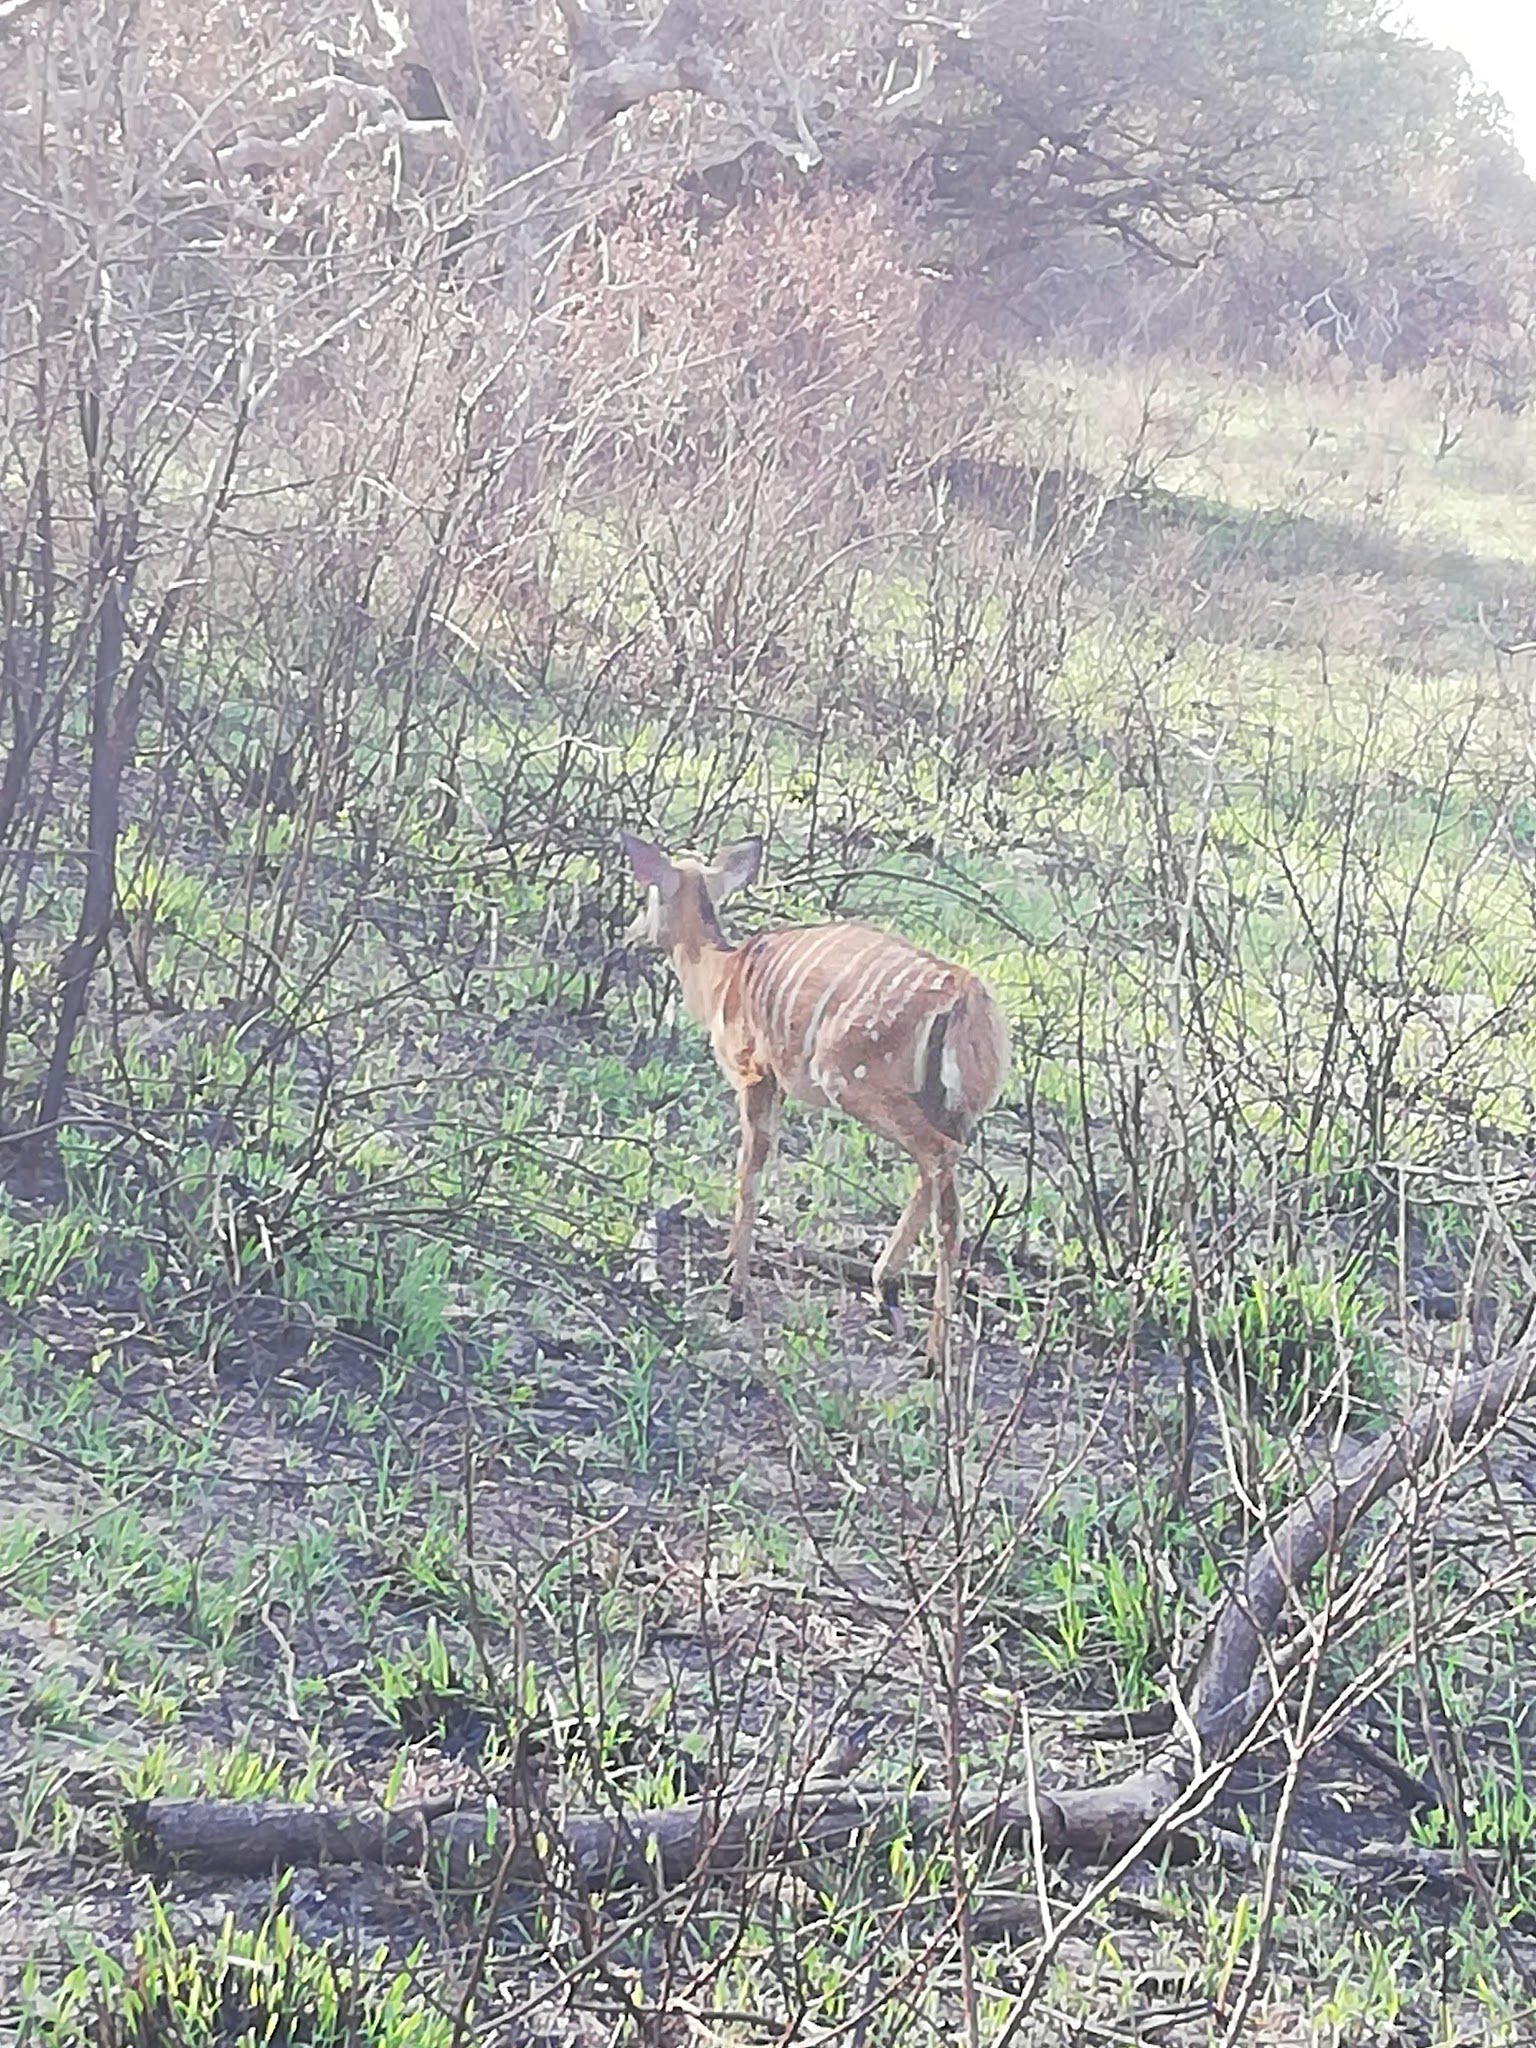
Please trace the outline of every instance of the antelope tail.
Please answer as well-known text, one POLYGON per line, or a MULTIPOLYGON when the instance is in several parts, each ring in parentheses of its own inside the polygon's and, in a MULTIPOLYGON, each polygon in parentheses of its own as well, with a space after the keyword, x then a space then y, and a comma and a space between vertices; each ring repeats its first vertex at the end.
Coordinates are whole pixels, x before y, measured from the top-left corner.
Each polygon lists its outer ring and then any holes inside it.
POLYGON ((957 1046, 951 1043, 951 1034, 966 1021, 967 999, 963 995, 949 1010, 934 1015, 927 1038, 920 1085, 917 1091, 917 1103, 930 1124, 946 1135, 962 1140, 969 1128, 957 1046))
POLYGON ((929 1124, 940 1133, 963 1142, 997 1096, 1007 1061, 1007 1028, 985 990, 973 987, 964 991, 948 1009, 933 1015, 920 1058, 916 1102, 929 1124))

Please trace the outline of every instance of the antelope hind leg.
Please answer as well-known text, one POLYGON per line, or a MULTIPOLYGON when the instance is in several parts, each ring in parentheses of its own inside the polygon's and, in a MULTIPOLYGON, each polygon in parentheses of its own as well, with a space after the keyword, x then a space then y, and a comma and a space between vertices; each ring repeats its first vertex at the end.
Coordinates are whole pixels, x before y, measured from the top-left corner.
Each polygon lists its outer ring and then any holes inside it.
POLYGON ((903 1327, 897 1280, 932 1212, 932 1185, 929 1175, 920 1169, 918 1182, 892 1234, 872 1270, 872 1284, 877 1302, 887 1314, 897 1335, 903 1327))
POLYGON ((936 1250, 935 1301, 928 1334, 927 1357, 930 1370, 941 1371, 946 1363, 953 1322, 956 1266, 959 1254, 962 1224, 962 1211, 952 1168, 944 1168, 937 1177, 934 1186, 933 1214, 936 1250))

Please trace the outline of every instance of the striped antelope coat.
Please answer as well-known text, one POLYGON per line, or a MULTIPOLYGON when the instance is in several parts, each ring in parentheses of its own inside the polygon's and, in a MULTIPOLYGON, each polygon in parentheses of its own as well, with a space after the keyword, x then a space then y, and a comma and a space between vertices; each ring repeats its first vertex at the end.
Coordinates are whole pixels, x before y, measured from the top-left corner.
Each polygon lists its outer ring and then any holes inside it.
POLYGON ((632 934, 670 953, 689 1014, 708 1031, 718 1063, 737 1093, 742 1124, 738 1196, 729 1250, 733 1314, 741 1313, 748 1288, 760 1174, 774 1147, 783 1098, 839 1110, 905 1149, 917 1165, 918 1184, 873 1270, 875 1289, 894 1307, 894 1283, 925 1224, 934 1227, 938 1276, 928 1345, 930 1361, 940 1361, 947 1343, 962 1222, 954 1171, 965 1141, 1000 1092, 1010 1052, 1008 1026, 992 994, 976 975, 896 936, 853 921, 765 932, 734 948, 724 937, 717 914, 724 900, 755 877, 762 850, 756 837, 725 849, 712 862, 664 851, 626 832, 623 847, 648 900, 632 934))

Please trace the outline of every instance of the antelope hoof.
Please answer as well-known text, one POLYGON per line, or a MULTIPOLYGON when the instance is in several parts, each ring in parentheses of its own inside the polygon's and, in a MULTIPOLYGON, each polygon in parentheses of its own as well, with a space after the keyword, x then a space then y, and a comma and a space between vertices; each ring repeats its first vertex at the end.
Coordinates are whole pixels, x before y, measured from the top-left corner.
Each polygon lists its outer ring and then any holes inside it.
POLYGON ((899 1282, 892 1278, 876 1284, 877 1301, 884 1320, 892 1335, 899 1339, 905 1334, 905 1316, 902 1304, 899 1282))
POLYGON ((742 1320, 747 1311, 747 1301, 743 1292, 733 1287, 729 1294, 726 1312, 727 1321, 734 1322, 742 1320))

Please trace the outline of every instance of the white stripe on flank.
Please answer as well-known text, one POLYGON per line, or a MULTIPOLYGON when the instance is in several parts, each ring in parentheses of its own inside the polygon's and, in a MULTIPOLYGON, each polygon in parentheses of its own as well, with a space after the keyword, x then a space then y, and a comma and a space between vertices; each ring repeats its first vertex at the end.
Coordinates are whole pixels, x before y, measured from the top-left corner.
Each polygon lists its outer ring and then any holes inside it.
POLYGON ((899 972, 899 967, 893 968, 890 956, 895 956, 898 963, 906 957, 908 950, 903 942, 881 933, 879 944, 858 963, 863 971, 855 986, 844 991, 836 1006, 836 1019, 846 1031, 851 1020, 856 1026, 862 1021, 866 1005, 872 992, 883 984, 889 986, 892 974, 899 972))
POLYGON ((836 993, 855 969, 867 960, 872 946, 878 949, 887 943, 884 935, 856 928, 857 935, 865 942, 862 946, 853 949, 848 960, 842 963, 827 982, 816 1002, 802 1038, 801 1061, 808 1066, 813 1062, 815 1043, 827 1011, 836 993))
POLYGON ((830 941, 831 929, 812 927, 786 934, 784 943, 777 947, 770 984, 764 993, 762 1016, 764 1028, 769 1041, 776 1051, 782 1047, 786 1019, 793 1003, 795 988, 816 956, 830 941))
POLYGON ((787 1035, 795 1004, 814 964, 836 944, 858 928, 840 924, 819 929, 810 928, 803 934, 798 959, 793 956, 778 989, 766 1007, 766 1025, 771 1044, 780 1052, 788 1052, 787 1035))
POLYGON ((770 1045, 776 1045, 775 1013, 782 1000, 785 977, 793 974, 803 941, 799 930, 773 934, 771 943, 764 956, 763 967, 755 997, 755 1021, 770 1045))

